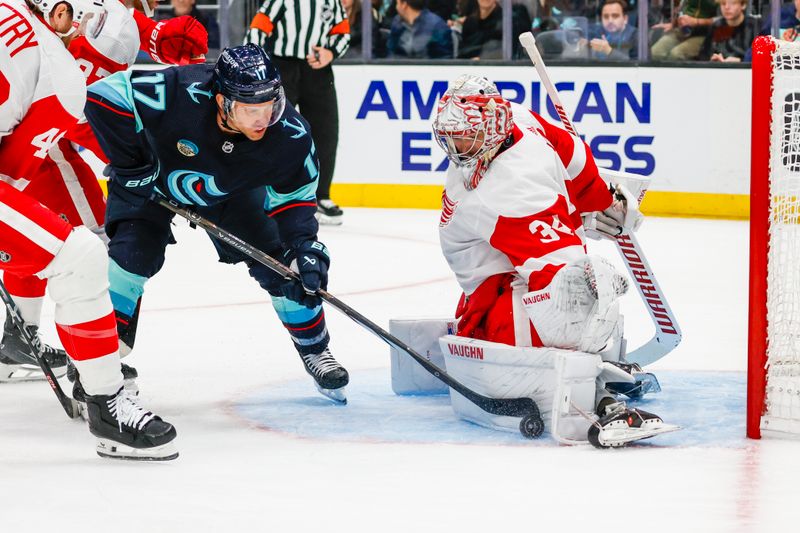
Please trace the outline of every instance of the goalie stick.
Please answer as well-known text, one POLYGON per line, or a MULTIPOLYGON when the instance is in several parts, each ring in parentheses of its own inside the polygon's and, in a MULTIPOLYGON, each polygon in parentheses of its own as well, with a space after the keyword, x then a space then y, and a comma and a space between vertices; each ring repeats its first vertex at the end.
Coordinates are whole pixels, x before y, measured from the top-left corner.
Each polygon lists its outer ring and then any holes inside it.
POLYGON ((81 408, 78 402, 66 395, 57 380, 49 364, 42 355, 42 350, 40 338, 31 335, 29 331, 24 327, 25 323, 16 304, 4 285, 0 280, 0 298, 4 303, 8 314, 16 328, 20 330, 24 341, 28 346, 31 353, 39 365, 45 376, 47 381, 61 404, 64 410, 69 417, 74 419, 80 416, 81 408))
MULTIPOLYGON (((483 396, 463 385, 407 345, 325 290, 320 289, 315 292, 323 300, 394 348, 409 355, 427 371, 483 410, 491 414, 503 416, 521 417, 520 430, 523 435, 529 438, 539 437, 544 430, 544 424, 536 402, 529 397, 500 399, 483 396)), ((218 226, 200 215, 175 203, 158 196, 151 199, 163 207, 205 230, 210 236, 232 247, 257 261, 286 279, 299 280, 299 275, 279 261, 218 226)))
MULTIPOLYGON (((624 356, 628 362, 644 365, 653 363, 672 351, 681 341, 681 331, 677 321, 637 239, 634 232, 618 235, 615 240, 618 250, 646 308, 655 328, 654 336, 648 341, 624 356)), ((574 135, 579 136, 560 100, 557 89, 550 79, 542 57, 536 45, 535 39, 531 31, 519 35, 519 41, 527 52, 565 129, 574 135)), ((642 187, 637 199, 640 203, 646 191, 646 187, 642 187)))

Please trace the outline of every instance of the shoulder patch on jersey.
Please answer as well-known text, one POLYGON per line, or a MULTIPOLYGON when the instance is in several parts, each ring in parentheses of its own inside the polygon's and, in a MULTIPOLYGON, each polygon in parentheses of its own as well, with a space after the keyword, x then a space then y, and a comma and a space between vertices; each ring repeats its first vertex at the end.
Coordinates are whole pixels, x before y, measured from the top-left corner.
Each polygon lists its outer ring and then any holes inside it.
POLYGON ((199 104, 200 102, 197 98, 198 95, 206 96, 210 100, 213 96, 213 92, 197 88, 202 82, 194 82, 186 88, 186 90, 193 102, 199 104))
POLYGON ((297 139, 305 135, 306 135, 307 131, 301 120, 295 119, 291 121, 288 119, 284 119, 280 121, 284 128, 289 128, 295 131, 296 133, 290 137, 293 139, 297 139))
POLYGON ((199 149, 197 145, 191 141, 184 139, 180 139, 177 143, 177 148, 179 152, 183 155, 187 157, 194 157, 199 153, 199 149))
POLYGON ((451 200, 447 197, 446 190, 442 192, 442 210, 439 225, 441 227, 445 227, 451 221, 457 207, 458 203, 451 200))

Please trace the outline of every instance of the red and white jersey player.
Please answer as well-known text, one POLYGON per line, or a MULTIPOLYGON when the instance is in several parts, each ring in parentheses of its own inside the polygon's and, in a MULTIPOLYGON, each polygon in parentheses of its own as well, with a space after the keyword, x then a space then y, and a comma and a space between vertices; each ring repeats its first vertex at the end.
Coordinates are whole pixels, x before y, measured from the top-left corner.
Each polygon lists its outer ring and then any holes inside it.
POLYGON ((506 101, 488 79, 466 75, 459 78, 442 97, 433 127, 437 141, 451 160, 442 201, 440 236, 441 248, 464 293, 457 309, 458 335, 518 346, 553 347, 599 353, 607 343, 619 318, 618 297, 627 290, 627 281, 607 260, 587 254, 581 213, 604 212, 607 231, 615 233, 636 217, 626 216, 629 204, 619 191, 612 191, 600 177, 589 147, 580 139, 524 107, 506 101))

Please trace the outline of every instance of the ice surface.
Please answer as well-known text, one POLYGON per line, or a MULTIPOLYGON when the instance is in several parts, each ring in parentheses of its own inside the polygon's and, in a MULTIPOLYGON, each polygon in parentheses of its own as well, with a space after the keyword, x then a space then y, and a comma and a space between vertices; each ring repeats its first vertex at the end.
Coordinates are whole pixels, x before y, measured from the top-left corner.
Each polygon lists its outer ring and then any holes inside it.
MULTIPOLYGON (((747 300, 747 223, 670 219, 648 219, 640 232, 640 241, 683 328, 684 342, 670 355, 648 368, 659 376, 664 392, 641 405, 686 428, 629 449, 600 451, 587 446, 561 447, 549 440, 530 442, 510 433, 493 432, 455 419, 444 397, 396 398, 390 388, 388 347, 335 310, 327 310, 333 353, 351 372, 347 406, 336 406, 318 395, 263 293, 242 268, 217 263, 207 237, 181 223, 174 229, 180 245, 169 247, 165 269, 147 285, 136 350, 127 361, 138 368, 145 404, 177 426, 180 459, 168 464, 121 463, 97 458, 93 440, 82 423, 68 420, 45 383, 0 385, 0 532, 59 531, 91 532, 412 531, 470 532, 607 531, 790 532, 800 529, 800 443, 793 441, 748 441, 743 438, 747 300)), ((331 292, 385 328, 393 317, 444 316, 453 312, 459 292, 438 249, 436 211, 347 209, 344 226, 320 231, 332 254, 331 292)), ((623 302, 629 346, 636 347, 652 335, 652 325, 633 291, 623 302)), ((56 341, 49 305, 42 326, 47 340, 56 341)), ((612 246, 594 247, 616 260, 612 246)))

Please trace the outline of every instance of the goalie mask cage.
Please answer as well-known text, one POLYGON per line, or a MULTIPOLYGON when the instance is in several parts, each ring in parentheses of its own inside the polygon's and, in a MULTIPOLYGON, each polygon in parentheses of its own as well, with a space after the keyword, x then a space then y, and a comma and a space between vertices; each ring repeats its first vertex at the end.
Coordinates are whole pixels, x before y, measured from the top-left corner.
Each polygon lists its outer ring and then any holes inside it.
POLYGON ((748 357, 747 437, 760 439, 762 431, 771 435, 800 436, 800 44, 774 40, 770 37, 758 37, 753 45, 752 88, 750 254, 750 299, 748 357))

